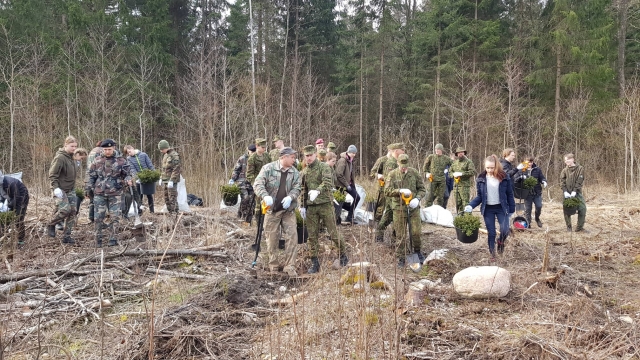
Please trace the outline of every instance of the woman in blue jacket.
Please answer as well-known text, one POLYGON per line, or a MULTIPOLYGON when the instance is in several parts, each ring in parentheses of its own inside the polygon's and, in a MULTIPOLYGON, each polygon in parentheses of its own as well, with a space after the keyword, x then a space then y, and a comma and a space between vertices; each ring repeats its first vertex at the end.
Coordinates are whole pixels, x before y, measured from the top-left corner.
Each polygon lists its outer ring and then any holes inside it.
POLYGON ((509 221, 511 216, 515 211, 515 204, 511 180, 502 167, 496 155, 492 155, 485 159, 485 170, 477 177, 476 182, 477 196, 466 206, 464 210, 469 213, 480 204, 482 213, 488 233, 488 244, 491 255, 491 261, 495 261, 495 244, 496 232, 495 219, 497 218, 500 228, 500 236, 498 239, 498 253, 503 254, 505 242, 510 230, 510 226, 509 221))

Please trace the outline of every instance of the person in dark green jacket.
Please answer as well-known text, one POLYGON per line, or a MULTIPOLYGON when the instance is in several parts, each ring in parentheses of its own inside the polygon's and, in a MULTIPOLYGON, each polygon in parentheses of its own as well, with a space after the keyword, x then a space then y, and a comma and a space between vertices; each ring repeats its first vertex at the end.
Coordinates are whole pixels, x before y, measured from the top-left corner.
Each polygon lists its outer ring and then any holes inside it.
MULTIPOLYGON (((564 156, 564 161, 566 166, 561 173, 561 187, 565 199, 570 198, 576 198, 580 201, 580 205, 578 207, 578 218, 576 232, 588 232, 584 227, 587 209, 585 200, 583 196, 582 191, 584 180, 584 168, 575 162, 575 158, 573 154, 570 153, 564 156)), ((563 205, 565 223, 567 227, 567 231, 572 231, 571 216, 567 214, 567 210, 563 205)))
POLYGON ((68 244, 75 244, 75 242, 71 237, 72 230, 75 225, 76 213, 76 205, 77 201, 75 187, 77 166, 73 159, 73 155, 78 145, 77 140, 72 136, 68 136, 65 140, 63 148, 58 150, 51 164, 49 171, 49 178, 53 197, 55 201, 55 211, 52 218, 48 224, 47 228, 49 237, 56 237, 56 230, 55 225, 59 222, 64 221, 64 232, 63 243, 68 244))

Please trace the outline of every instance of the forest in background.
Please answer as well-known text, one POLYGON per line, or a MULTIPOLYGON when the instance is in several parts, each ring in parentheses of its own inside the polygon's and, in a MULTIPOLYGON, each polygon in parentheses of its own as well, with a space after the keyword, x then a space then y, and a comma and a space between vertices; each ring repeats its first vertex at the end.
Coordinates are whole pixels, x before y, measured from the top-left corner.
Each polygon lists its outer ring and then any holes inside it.
POLYGON ((638 130, 640 123, 640 0, 235 0, 1 0, 0 5, 0 123, 4 134, 0 148, 0 165, 5 172, 25 171, 25 181, 38 190, 48 190, 47 171, 53 155, 68 134, 78 137, 81 146, 91 149, 96 141, 111 136, 121 145, 130 144, 148 153, 159 164, 158 140, 166 139, 180 152, 190 191, 211 200, 223 178, 228 178, 235 162, 253 138, 282 134, 298 149, 320 137, 337 144, 341 152, 351 143, 359 148, 357 163, 361 172, 369 168, 390 142, 403 141, 416 168, 439 141, 449 150, 464 145, 479 170, 483 157, 513 146, 520 157, 533 154, 552 184, 557 182, 564 152, 574 152, 587 171, 589 181, 615 185, 619 191, 637 190, 640 167, 638 130))

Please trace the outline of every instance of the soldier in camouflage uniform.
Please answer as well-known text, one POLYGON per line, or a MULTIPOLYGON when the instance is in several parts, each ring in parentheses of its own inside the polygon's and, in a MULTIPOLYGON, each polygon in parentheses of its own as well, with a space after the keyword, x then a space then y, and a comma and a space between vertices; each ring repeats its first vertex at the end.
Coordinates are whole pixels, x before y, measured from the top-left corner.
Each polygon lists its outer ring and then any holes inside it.
POLYGON ((329 142, 327 146, 327 152, 332 152, 337 154, 337 149, 336 145, 332 142, 329 142))
POLYGON ((238 217, 244 219, 246 223, 250 223, 253 211, 253 205, 252 203, 254 195, 253 189, 246 179, 246 174, 248 158, 255 152, 256 148, 255 144, 252 144, 247 147, 247 153, 242 155, 238 160, 233 170, 232 176, 229 182, 230 185, 237 184, 241 192, 241 202, 238 211, 238 217))
POLYGON ((275 135, 272 142, 273 142, 274 149, 273 149, 269 152, 270 162, 276 161, 280 159, 280 151, 285 148, 283 140, 283 137, 279 136, 280 135, 275 135))
POLYGON ((404 154, 398 156, 399 167, 388 174, 385 184, 385 195, 387 196, 393 212, 393 220, 395 233, 396 255, 398 259, 398 267, 404 268, 407 250, 415 252, 418 256, 421 263, 425 260, 421 250, 421 231, 420 200, 425 196, 426 192, 425 186, 419 171, 408 166, 408 156, 404 154), (408 203, 409 211, 409 220, 411 224, 411 241, 413 245, 413 249, 407 249, 410 241, 406 238, 407 218, 407 206, 401 198, 401 194, 408 196, 412 196, 412 200, 408 203))
POLYGON ((370 173, 370 177, 375 180, 378 180, 381 185, 379 186, 377 199, 378 199, 374 213, 374 220, 379 222, 382 217, 385 208, 384 191, 384 186, 383 165, 388 159, 392 157, 391 152, 389 145, 387 154, 377 159, 372 168, 370 173))
POLYGON ((49 177, 52 191, 55 202, 56 210, 51 220, 48 224, 48 235, 55 238, 56 234, 56 230, 55 226, 58 222, 65 221, 63 243, 70 244, 75 244, 75 242, 71 237, 71 232, 75 224, 76 206, 77 200, 75 190, 75 184, 77 167, 72 157, 77 147, 77 140, 72 136, 68 136, 65 140, 64 147, 58 150, 51 164, 49 171, 49 177))
POLYGON ((122 215, 121 208, 121 198, 125 185, 132 186, 132 179, 129 161, 124 158, 119 156, 115 157, 115 141, 108 139, 102 142, 101 146, 103 149, 102 155, 96 159, 89 169, 87 191, 92 191, 94 195, 94 204, 96 208, 95 226, 97 247, 102 247, 102 232, 107 211, 109 211, 112 220, 109 226, 110 229, 109 246, 117 246, 116 231, 118 230, 119 220, 122 215))
POLYGON ((296 152, 288 146, 279 151, 281 155, 278 160, 267 164, 263 166, 254 183, 255 194, 262 199, 265 205, 270 207, 264 219, 264 228, 267 238, 267 261, 270 272, 277 272, 280 265, 284 266, 283 270, 290 276, 298 276, 295 268, 297 248, 296 216, 294 212, 297 206, 297 199, 301 191, 300 172, 293 166, 296 159, 296 152), (279 259, 278 252, 278 245, 281 233, 285 240, 284 259, 279 259))
MULTIPOLYGON (((585 200, 582 193, 584 182, 584 168, 576 162, 573 154, 569 153, 564 156, 564 159, 566 167, 561 171, 561 189, 563 190, 564 198, 577 198, 580 202, 578 209, 576 232, 589 232, 584 227, 587 209, 585 200)), ((564 208, 564 203, 563 205, 564 217, 568 232, 572 231, 571 215, 568 215, 564 208)))
POLYGON ((431 183, 427 199, 426 206, 428 207, 433 205, 435 199, 437 204, 444 207, 444 196, 446 184, 446 175, 445 171, 452 163, 451 159, 446 155, 443 154, 444 148, 442 144, 436 144, 435 149, 435 153, 428 156, 425 160, 423 170, 428 181, 431 183))
POLYGON ((164 154, 163 156, 161 172, 161 178, 158 184, 166 183, 164 191, 164 198, 168 213, 178 213, 177 192, 177 185, 180 180, 181 174, 181 170, 179 154, 172 148, 166 140, 161 140, 158 145, 158 149, 164 154))
POLYGON ((339 262, 341 266, 345 266, 348 262, 348 258, 345 252, 345 246, 342 238, 337 231, 333 201, 332 188, 333 190, 333 173, 331 169, 328 165, 317 160, 316 149, 312 144, 304 147, 305 161, 307 166, 302 172, 302 207, 299 212, 306 221, 309 235, 308 239, 311 255, 312 265, 307 272, 311 274, 319 272, 320 267, 318 259, 318 250, 319 224, 321 219, 324 222, 330 237, 338 249, 339 255, 339 262))
POLYGON ((456 203, 456 212, 460 213, 464 210, 465 206, 469 204, 470 198, 470 190, 474 178, 476 174, 475 167, 472 161, 466 156, 467 152, 463 147, 458 147, 455 152, 456 159, 450 167, 449 176, 454 179, 454 187, 453 194, 455 195, 456 203))
MULTIPOLYGON (((391 156, 384 163, 382 169, 382 173, 385 184, 390 172, 396 169, 398 166, 397 160, 400 155, 404 154, 405 150, 403 143, 396 143, 388 145, 388 149, 391 151, 391 156)), ((381 200, 384 196, 384 210, 376 229, 376 242, 384 242, 384 232, 388 225, 392 223, 393 219, 393 211, 391 206, 391 202, 386 199, 386 194, 382 193, 381 200)))
MULTIPOLYGON (((266 139, 262 138, 256 138, 255 141, 256 148, 256 152, 252 154, 249 158, 247 162, 247 167, 246 176, 247 182, 252 186, 262 167, 267 164, 271 162, 270 156, 266 151, 266 139)), ((255 200, 251 199, 255 202, 254 212, 260 216, 261 216, 261 210, 260 205, 261 199, 254 194, 255 200)))

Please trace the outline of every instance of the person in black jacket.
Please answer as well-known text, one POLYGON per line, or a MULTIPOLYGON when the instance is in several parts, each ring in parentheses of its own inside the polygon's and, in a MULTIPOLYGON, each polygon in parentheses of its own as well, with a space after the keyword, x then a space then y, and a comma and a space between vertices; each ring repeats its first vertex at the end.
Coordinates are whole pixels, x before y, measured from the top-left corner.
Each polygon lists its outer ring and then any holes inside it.
POLYGON ((514 178, 514 181, 522 181, 529 177, 533 177, 538 181, 534 188, 530 190, 525 202, 525 211, 524 215, 526 219, 528 228, 531 226, 531 215, 534 203, 535 205, 535 220, 539 228, 543 226, 540 218, 542 207, 542 189, 547 187, 547 181, 541 170, 535 162, 534 157, 530 156, 524 158, 523 163, 528 164, 525 171, 518 171, 514 178))
POLYGON ((507 148, 503 150, 502 157, 500 160, 500 162, 504 172, 508 175, 509 178, 513 179, 513 176, 518 172, 517 168, 513 166, 513 162, 514 162, 516 158, 516 154, 513 148, 507 148))
POLYGON ((0 212, 10 211, 11 210, 15 212, 16 218, 16 223, 18 234, 18 246, 21 247, 25 244, 25 228, 24 221, 29 201, 29 193, 25 185, 19 180, 13 177, 5 176, 0 172, 0 181, 2 185, 0 191, 1 203, 0 208, 0 212))

